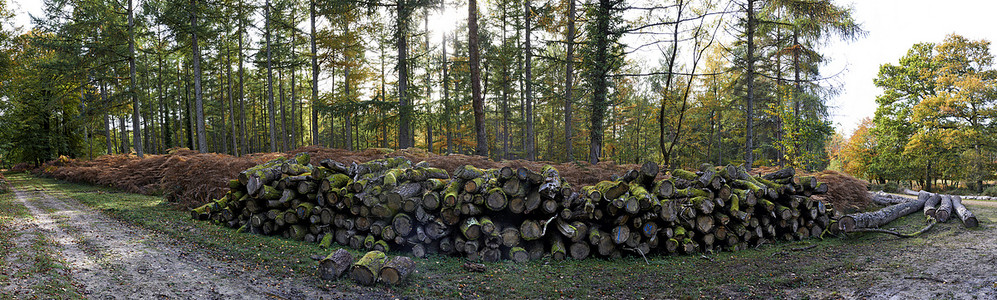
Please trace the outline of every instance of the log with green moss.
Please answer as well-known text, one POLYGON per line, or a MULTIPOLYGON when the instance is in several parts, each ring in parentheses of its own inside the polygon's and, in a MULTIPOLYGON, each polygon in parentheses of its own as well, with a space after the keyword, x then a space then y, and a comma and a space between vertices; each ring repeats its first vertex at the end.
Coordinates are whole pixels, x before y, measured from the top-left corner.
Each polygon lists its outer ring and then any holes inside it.
POLYGON ((382 251, 370 251, 353 264, 351 271, 351 278, 360 284, 369 286, 375 284, 380 273, 380 269, 384 266, 387 261, 387 256, 382 251))

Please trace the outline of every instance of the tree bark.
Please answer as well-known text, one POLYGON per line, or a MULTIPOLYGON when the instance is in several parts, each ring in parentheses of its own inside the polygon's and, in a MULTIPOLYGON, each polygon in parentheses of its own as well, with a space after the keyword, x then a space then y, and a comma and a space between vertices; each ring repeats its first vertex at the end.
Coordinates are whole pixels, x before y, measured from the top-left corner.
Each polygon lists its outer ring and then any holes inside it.
POLYGON ((375 284, 381 269, 387 261, 387 257, 382 251, 370 251, 358 260, 352 267, 351 276, 355 281, 363 285, 369 286, 375 284))
POLYGON ((961 197, 957 195, 953 195, 951 198, 953 209, 955 213, 962 221, 966 227, 971 228, 978 227, 979 223, 978 220, 972 212, 962 204, 961 197))
MULTIPOLYGON (((134 12, 133 0, 128 0, 128 15, 129 55, 128 59, 129 63, 130 83, 130 88, 129 93, 133 101, 133 134, 136 153, 139 158, 142 158, 144 153, 143 148, 143 143, 141 131, 141 121, 140 102, 136 85, 137 78, 136 73, 135 51, 134 12)), ((195 41, 196 44, 196 36, 195 41)))
POLYGON ((875 228, 881 226, 901 217, 922 209, 930 195, 922 194, 915 200, 894 205, 872 212, 852 214, 844 216, 839 219, 839 225, 842 231, 847 232, 851 232, 861 228, 875 228))
POLYGON ((755 46, 754 42, 755 26, 755 18, 754 5, 757 0, 747 0, 747 29, 746 33, 747 37, 747 45, 746 60, 747 64, 746 77, 746 124, 744 157, 745 161, 745 167, 749 169, 753 168, 753 117, 754 95, 754 56, 755 46))
POLYGON ((321 278, 325 280, 333 280, 339 278, 348 269, 352 266, 353 261, 353 257, 346 249, 338 249, 320 261, 318 269, 321 278))
POLYGON ((319 145, 318 120, 318 112, 316 109, 318 102, 318 84, 319 70, 317 60, 316 25, 315 27, 316 15, 315 0, 311 0, 310 3, 310 12, 311 46, 311 62, 312 76, 311 89, 312 95, 310 107, 311 107, 311 133, 312 145, 319 145))
POLYGON ((226 75, 227 99, 229 110, 229 120, 231 124, 232 150, 232 154, 239 157, 238 140, 238 131, 235 116, 235 103, 232 94, 233 94, 231 64, 230 48, 226 47, 226 75))
POLYGON ((243 36, 242 36, 244 29, 243 23, 244 19, 243 12, 244 7, 242 1, 240 0, 239 5, 238 25, 239 27, 237 35, 238 43, 237 56, 238 62, 239 92, 240 114, 240 134, 241 148, 246 153, 254 152, 249 149, 247 138, 245 103, 245 99, 244 88, 245 84, 244 80, 243 49, 243 36))
POLYGON ((949 195, 941 195, 941 201, 938 206, 935 212, 935 217, 938 221, 943 223, 947 222, 952 212, 953 205, 952 202, 952 197, 949 195))
POLYGON ((532 10, 531 5, 531 0, 524 1, 525 31, 525 47, 524 51, 525 59, 525 88, 526 140, 526 158, 531 161, 536 160, 535 149, 534 123, 533 116, 532 74, 532 58, 531 35, 532 32, 531 23, 532 10))
POLYGON ((409 79, 408 60, 407 56, 408 54, 407 25, 411 8, 407 8, 404 1, 398 1, 396 7, 397 16, 396 25, 396 45, 397 49, 398 93, 398 108, 399 112, 398 125, 398 148, 401 149, 412 147, 411 125, 411 100, 408 96, 408 83, 409 79))
POLYGON ((380 270, 380 280, 391 285, 398 285, 410 274, 415 270, 415 263, 410 258, 402 256, 396 256, 386 263, 380 270))
POLYGON ((575 0, 568 0, 567 31, 565 36, 566 48, 565 92, 564 115, 565 121, 565 130, 564 134, 566 151, 565 156, 565 161, 573 161, 574 159, 572 154, 573 150, 572 133, 572 103, 573 75, 574 49, 575 25, 574 21, 575 15, 575 0))
POLYGON ((194 80, 194 85, 196 117, 198 151, 202 153, 208 152, 205 125, 201 79, 200 54, 198 42, 197 9, 197 0, 191 0, 191 10, 190 15, 191 19, 192 41, 192 49, 194 80))
POLYGON ((485 127, 484 104, 481 88, 480 58, 479 49, 478 22, 477 0, 469 0, 468 11, 468 26, 469 65, 471 80, 472 102, 474 117, 476 137, 476 142, 475 155, 486 156, 488 153, 487 140, 485 127))
POLYGON ((277 152, 277 136, 275 114, 275 110, 273 90, 273 84, 272 51, 270 41, 271 32, 270 31, 270 2, 267 0, 265 3, 265 35, 267 59, 267 80, 266 84, 267 92, 267 113, 269 121, 270 141, 270 152, 277 152))

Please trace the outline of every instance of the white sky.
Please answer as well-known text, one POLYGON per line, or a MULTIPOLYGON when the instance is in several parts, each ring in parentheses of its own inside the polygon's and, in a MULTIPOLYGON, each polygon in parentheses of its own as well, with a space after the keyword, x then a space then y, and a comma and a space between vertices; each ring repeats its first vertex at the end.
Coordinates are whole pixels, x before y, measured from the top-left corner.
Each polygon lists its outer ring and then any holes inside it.
MULTIPOLYGON (((842 92, 830 101, 833 124, 836 128, 848 137, 864 117, 872 117, 876 109, 875 98, 882 91, 873 85, 872 81, 878 73, 879 66, 886 63, 896 63, 915 42, 941 42, 947 34, 956 33, 974 40, 983 39, 997 42, 997 2, 973 0, 948 0, 943 2, 923 0, 835 0, 838 5, 853 5, 854 17, 869 34, 855 42, 832 42, 823 50, 832 61, 821 70, 824 76, 842 73, 832 81, 841 86, 842 92)), ((42 13, 41 0, 11 0, 9 8, 16 14, 15 23, 20 26, 30 27, 28 13, 38 15, 42 13)), ((466 14, 466 6, 447 10, 442 18, 435 18, 430 22, 431 28, 446 27, 466 14)), ((439 33, 434 32, 432 40, 439 41, 439 33)), ((997 45, 992 45, 991 52, 996 53, 997 45)))
MULTIPOLYGON (((880 64, 896 64, 912 45, 919 42, 941 43, 947 34, 956 33, 973 40, 985 39, 997 43, 997 3, 977 0, 956 0, 938 1, 916 0, 864 0, 854 2, 854 17, 868 33, 866 37, 852 43, 838 42, 830 44, 826 50, 833 62, 822 69, 822 75, 836 74, 845 68, 845 72, 839 82, 842 86, 842 93, 831 101, 833 122, 838 131, 849 136, 864 117, 872 117, 876 108, 875 97, 881 93, 880 89, 874 86, 872 80, 876 77, 880 64)), ((991 45, 991 53, 996 53, 997 45, 991 45)), ((838 4, 846 3, 851 0, 836 0, 838 4)))

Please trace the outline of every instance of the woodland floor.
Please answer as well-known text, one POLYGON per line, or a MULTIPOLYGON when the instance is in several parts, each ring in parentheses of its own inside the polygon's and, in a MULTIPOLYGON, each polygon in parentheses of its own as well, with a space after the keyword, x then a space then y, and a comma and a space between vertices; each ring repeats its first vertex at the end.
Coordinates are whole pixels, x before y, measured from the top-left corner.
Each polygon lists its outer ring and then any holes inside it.
MULTIPOLYGON (((646 261, 638 256, 612 260, 557 261, 541 260, 520 264, 510 262, 488 263, 486 273, 464 272, 460 258, 438 256, 416 260, 418 271, 403 286, 360 287, 348 280, 317 281, 310 255, 327 251, 312 245, 270 237, 242 234, 204 222, 191 221, 185 211, 157 197, 124 193, 117 190, 32 177, 22 174, 8 174, 16 192, 0 195, 0 299, 61 298, 121 299, 214 299, 469 298, 724 298, 899 299, 922 298, 997 299, 997 205, 988 202, 964 201, 980 218, 980 229, 967 229, 957 222, 941 223, 920 237, 904 239, 874 233, 763 245, 754 249, 697 256, 652 256, 646 261)), ((925 225, 922 215, 914 214, 884 226, 908 233, 925 225)))

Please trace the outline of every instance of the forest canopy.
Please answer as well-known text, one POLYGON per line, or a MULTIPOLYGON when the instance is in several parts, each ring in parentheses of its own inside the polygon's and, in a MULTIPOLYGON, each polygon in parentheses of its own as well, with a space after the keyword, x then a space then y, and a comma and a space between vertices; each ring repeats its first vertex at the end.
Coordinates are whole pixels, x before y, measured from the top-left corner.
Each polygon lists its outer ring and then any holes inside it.
MULTIPOLYGON (((834 135, 827 102, 838 90, 819 69, 828 62, 822 48, 829 40, 853 40, 865 34, 849 7, 826 0, 704 0, 634 1, 507 0, 455 2, 432 0, 319 1, 293 0, 44 0, 45 15, 35 16, 31 30, 11 28, 11 12, 4 6, 0 61, 3 101, 0 106, 0 156, 5 164, 24 162, 36 164, 62 156, 83 158, 115 153, 163 153, 177 147, 235 155, 288 150, 309 144, 348 149, 419 147, 435 153, 480 154, 496 159, 637 163, 650 160, 674 167, 696 167, 701 163, 793 166, 813 170, 825 169, 831 161, 828 145, 834 135), (452 29, 429 25, 449 16, 455 19, 452 29)), ((964 176, 982 179, 991 142, 949 127, 957 125, 980 132, 990 130, 987 120, 969 116, 975 120, 892 125, 893 138, 916 143, 893 152, 936 161, 936 148, 959 144, 953 155, 980 163, 964 176)), ((923 108, 912 102, 879 100, 888 105, 908 104, 907 115, 929 117, 934 107, 967 97, 962 91, 977 86, 960 73, 989 74, 975 61, 963 67, 924 62, 938 71, 937 83, 912 82, 908 90, 932 95, 923 108)), ((952 48, 925 48, 932 57, 978 56, 952 48)), ((950 167, 937 165, 906 174, 941 174, 950 167)), ((880 173, 865 168, 854 171, 881 179, 880 173)), ((950 114, 952 119, 967 117, 963 109, 950 114)), ((876 116, 885 122, 905 116, 876 116)), ((883 85, 900 85, 882 76, 883 85)))

